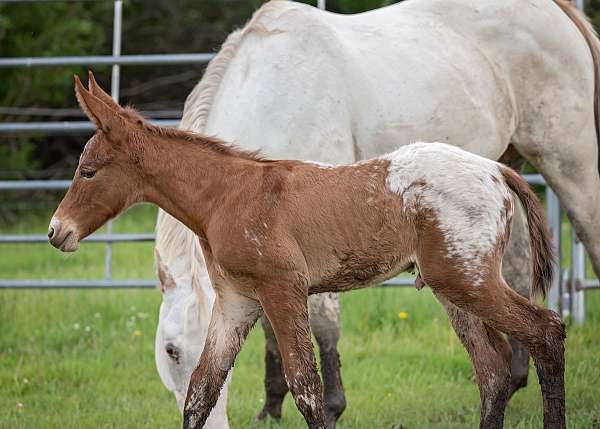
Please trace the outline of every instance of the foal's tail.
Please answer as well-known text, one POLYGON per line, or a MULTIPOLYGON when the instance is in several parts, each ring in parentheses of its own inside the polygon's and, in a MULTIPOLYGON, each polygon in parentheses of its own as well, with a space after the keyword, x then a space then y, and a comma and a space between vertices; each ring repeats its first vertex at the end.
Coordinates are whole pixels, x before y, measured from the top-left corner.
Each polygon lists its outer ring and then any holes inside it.
POLYGON ((518 197, 522 204, 526 213, 529 232, 531 249, 533 264, 533 277, 531 287, 531 292, 532 296, 540 296, 545 297, 546 293, 549 288, 552 281, 553 273, 553 268, 555 261, 555 253, 552 241, 552 236, 545 219, 542 206, 538 198, 525 180, 517 173, 513 170, 503 165, 500 169, 507 185, 518 197))

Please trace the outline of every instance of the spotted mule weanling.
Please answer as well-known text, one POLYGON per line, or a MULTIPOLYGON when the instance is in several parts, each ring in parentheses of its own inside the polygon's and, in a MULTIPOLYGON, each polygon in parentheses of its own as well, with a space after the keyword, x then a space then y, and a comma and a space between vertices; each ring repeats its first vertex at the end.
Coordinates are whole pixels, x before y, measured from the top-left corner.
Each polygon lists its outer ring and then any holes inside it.
MULTIPOLYGON (((133 111, 121 109, 97 89, 88 92, 76 77, 75 88, 80 105, 98 129, 83 151, 73 182, 51 220, 48 234, 51 244, 64 251, 75 251, 81 240, 128 207, 139 202, 153 202, 198 234, 216 296, 204 350, 191 376, 184 408, 184 428, 203 427, 248 333, 264 311, 272 326, 281 352, 285 377, 297 406, 310 428, 325 428, 321 382, 317 373, 308 320, 307 297, 315 293, 344 291, 374 285, 407 270, 417 269, 422 283, 429 286, 438 299, 479 318, 486 326, 486 334, 508 349, 500 332, 512 335, 528 347, 535 360, 543 398, 545 427, 564 428, 564 327, 557 315, 530 302, 510 289, 501 275, 501 261, 510 232, 515 202, 510 191, 514 191, 526 209, 533 259, 532 291, 544 294, 550 284, 553 260, 551 241, 538 199, 521 177, 505 166, 442 143, 411 143, 388 155, 354 164, 333 167, 300 161, 270 161, 203 135, 152 126, 133 111)), ((502 427, 504 404, 486 421, 485 427, 502 427)), ((508 396, 510 351, 502 363, 506 377, 497 380, 508 396)))

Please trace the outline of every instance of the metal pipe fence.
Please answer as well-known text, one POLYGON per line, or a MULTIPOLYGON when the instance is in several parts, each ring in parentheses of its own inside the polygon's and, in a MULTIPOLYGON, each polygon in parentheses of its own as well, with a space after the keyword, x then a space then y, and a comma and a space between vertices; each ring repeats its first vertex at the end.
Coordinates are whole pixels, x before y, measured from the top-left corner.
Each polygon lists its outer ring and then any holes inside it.
POLYGON ((61 66, 110 65, 150 65, 207 63, 216 55, 212 53, 168 54, 121 55, 113 53, 113 55, 81 56, 45 57, 0 58, 0 68, 21 67, 61 66))
MULTIPOLYGON (((112 55, 96 56, 31 57, 21 58, 0 58, 0 68, 11 67, 49 67, 79 65, 111 65, 111 95, 118 102, 120 86, 120 66, 205 63, 214 57, 213 53, 142 55, 121 55, 122 0, 114 0, 112 55)), ((94 243, 106 243, 104 279, 94 280, 26 280, 0 279, 0 289, 65 289, 153 288, 156 284, 154 279, 131 279, 117 280, 112 278, 112 243, 135 242, 150 242, 154 240, 154 233, 131 234, 116 234, 112 232, 112 224, 109 223, 106 234, 94 234, 83 241, 94 243)), ((584 323, 585 317, 584 290, 600 288, 598 280, 585 278, 585 252, 574 233, 570 238, 572 244, 571 257, 571 266, 563 270, 559 264, 555 269, 554 280, 548 296, 548 306, 559 312, 563 318, 571 316, 575 323, 584 323)), ((0 124, 0 134, 43 134, 47 135, 76 134, 85 134, 93 132, 93 125, 87 121, 63 121, 59 122, 16 122, 0 124)), ((547 216, 553 233, 554 243, 560 261, 562 218, 560 205, 557 197, 540 175, 525 175, 526 180, 533 185, 542 185, 546 187, 547 216)), ((0 191, 45 190, 60 190, 68 188, 70 180, 28 180, 26 181, 0 181, 0 191)), ((0 235, 0 245, 19 243, 46 243, 48 238, 44 235, 0 235)), ((397 277, 383 284, 382 287, 413 286, 414 279, 406 277, 397 277)), ((163 126, 178 126, 179 120, 152 120, 155 124, 163 126)), ((326 9, 326 0, 317 0, 317 6, 322 9, 326 9)), ((578 5, 582 7, 583 2, 579 0, 578 5)))

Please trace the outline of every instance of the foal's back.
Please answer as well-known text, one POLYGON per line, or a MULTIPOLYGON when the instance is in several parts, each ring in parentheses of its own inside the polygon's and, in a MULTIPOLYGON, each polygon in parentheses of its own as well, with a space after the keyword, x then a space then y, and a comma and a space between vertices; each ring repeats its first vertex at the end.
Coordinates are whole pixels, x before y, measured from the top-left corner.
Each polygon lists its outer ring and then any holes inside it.
POLYGON ((341 290, 373 284, 394 276, 431 255, 422 253, 433 244, 441 253, 435 257, 449 258, 474 273, 492 264, 490 257, 497 248, 498 240, 508 239, 508 226, 512 217, 513 201, 497 163, 442 143, 418 143, 404 147, 386 156, 346 166, 329 167, 299 162, 284 182, 281 200, 277 201, 277 213, 265 224, 281 236, 289 235, 301 250, 310 279, 311 291, 341 290))

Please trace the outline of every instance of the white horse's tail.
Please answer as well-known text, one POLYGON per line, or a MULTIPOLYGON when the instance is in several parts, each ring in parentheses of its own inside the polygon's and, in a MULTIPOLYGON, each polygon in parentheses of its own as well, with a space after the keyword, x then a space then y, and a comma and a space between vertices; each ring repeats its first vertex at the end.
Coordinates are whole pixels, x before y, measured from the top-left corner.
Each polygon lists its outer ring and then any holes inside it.
MULTIPOLYGON (((583 36, 590 50, 593 61, 594 71, 594 111, 597 142, 600 146, 600 55, 600 40, 593 26, 587 17, 569 0, 553 0, 570 19, 576 26, 583 36)), ((600 173, 600 149, 599 151, 598 168, 600 173)))

